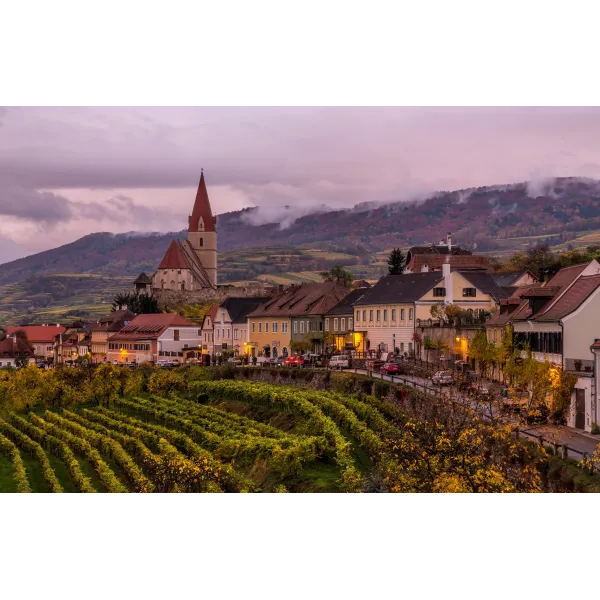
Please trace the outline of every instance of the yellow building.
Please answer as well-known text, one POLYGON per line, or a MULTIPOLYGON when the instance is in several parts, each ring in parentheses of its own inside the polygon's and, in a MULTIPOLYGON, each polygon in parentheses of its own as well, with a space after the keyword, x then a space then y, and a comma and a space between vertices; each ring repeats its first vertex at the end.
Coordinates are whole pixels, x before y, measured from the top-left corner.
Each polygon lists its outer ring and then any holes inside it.
POLYGON ((266 314, 261 314, 261 307, 248 316, 248 332, 249 339, 247 343, 247 349, 246 353, 250 356, 254 356, 258 357, 268 355, 273 357, 286 356, 293 354, 291 350, 291 338, 290 329, 291 321, 290 317, 278 316, 269 316, 266 314))

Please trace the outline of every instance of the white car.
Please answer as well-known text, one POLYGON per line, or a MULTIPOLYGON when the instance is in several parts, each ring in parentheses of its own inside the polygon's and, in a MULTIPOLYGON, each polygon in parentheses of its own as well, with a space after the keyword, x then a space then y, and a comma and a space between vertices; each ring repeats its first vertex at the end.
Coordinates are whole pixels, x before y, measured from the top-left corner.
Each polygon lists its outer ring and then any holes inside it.
POLYGON ((453 383, 453 373, 450 371, 438 371, 433 375, 432 379, 432 383, 436 385, 448 385, 453 383))
POLYGON ((340 355, 336 355, 331 357, 329 361, 329 367, 334 368, 342 369, 343 368, 349 368, 349 361, 347 356, 340 355))

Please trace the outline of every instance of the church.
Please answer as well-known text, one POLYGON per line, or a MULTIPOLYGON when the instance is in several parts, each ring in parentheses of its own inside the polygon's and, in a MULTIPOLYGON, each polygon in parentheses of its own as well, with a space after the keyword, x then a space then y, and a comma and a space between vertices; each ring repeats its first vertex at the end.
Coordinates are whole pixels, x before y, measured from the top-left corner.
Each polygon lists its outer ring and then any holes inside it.
POLYGON ((203 172, 202 171, 192 213, 188 220, 188 232, 187 239, 182 242, 178 240, 173 240, 152 279, 152 290, 184 291, 215 290, 217 286, 217 243, 216 220, 212 213, 203 172))

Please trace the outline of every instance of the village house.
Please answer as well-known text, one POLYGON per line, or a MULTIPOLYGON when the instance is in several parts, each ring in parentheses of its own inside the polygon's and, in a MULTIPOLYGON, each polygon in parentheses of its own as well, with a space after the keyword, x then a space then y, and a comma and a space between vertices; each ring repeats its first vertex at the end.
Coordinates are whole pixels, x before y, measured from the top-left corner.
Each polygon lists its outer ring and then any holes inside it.
POLYGON ((250 352, 252 356, 268 356, 272 357, 285 356, 293 353, 292 345, 296 348, 305 347, 316 353, 323 352, 324 315, 350 292, 342 284, 334 282, 325 282, 290 287, 280 292, 273 298, 262 304, 254 311, 248 314, 249 340, 250 352))
POLYGON ((56 325, 40 325, 12 326, 6 327, 6 333, 8 337, 18 331, 22 331, 26 334, 28 341, 32 344, 36 359, 49 361, 53 361, 54 357, 54 349, 55 339, 58 334, 64 333, 67 329, 63 326, 58 324, 56 325))
POLYGON ((108 338, 108 361, 115 363, 133 363, 156 362, 164 360, 183 362, 183 350, 188 349, 197 349, 201 346, 202 332, 199 325, 188 320, 176 313, 161 313, 159 314, 145 314, 139 315, 117 332, 108 338))
POLYGON ((201 325, 202 339, 201 347, 202 349, 202 353, 210 356, 214 356, 214 323, 219 306, 220 305, 216 304, 210 308, 204 317, 201 325))
POLYGON ((536 360, 542 361, 546 360, 560 368, 575 374, 578 378, 572 400, 572 406, 568 421, 570 426, 590 431, 593 423, 597 423, 600 418, 594 369, 596 358, 593 348, 600 325, 600 264, 594 260, 589 263, 563 268, 545 284, 528 286, 516 291, 501 304, 500 311, 486 325, 488 340, 501 344, 498 329, 511 328, 513 346, 529 349, 536 360))
POLYGON ((86 356, 91 350, 91 332, 93 325, 92 323, 85 324, 81 323, 76 323, 71 326, 66 328, 65 332, 57 335, 55 340, 54 349, 54 364, 63 364, 75 361, 79 357, 86 356))
POLYGON ((354 331, 362 335, 364 346, 360 351, 375 350, 385 352, 397 352, 411 354, 414 350, 415 314, 415 303, 436 286, 442 283, 444 278, 441 272, 426 272, 398 275, 388 275, 380 279, 378 283, 364 293, 354 304, 354 331))
POLYGON ((452 244, 452 236, 448 232, 446 240, 442 240, 437 244, 433 244, 429 246, 414 246, 409 249, 406 256, 406 263, 404 271, 405 274, 437 271, 441 271, 443 264, 448 263, 453 267, 459 269, 472 268, 483 269, 489 271, 493 270, 487 258, 482 255, 474 255, 471 251, 452 244))
POLYGON ((269 301, 268 297, 242 297, 238 298, 228 298, 219 305, 213 318, 214 354, 218 356, 224 351, 230 351, 237 355, 247 353, 248 331, 247 315, 255 310, 264 302, 269 301))
POLYGON ((108 337, 113 334, 129 323, 136 316, 130 310, 120 310, 112 312, 107 316, 100 319, 91 326, 91 347, 92 363, 98 363, 105 362, 108 357, 108 337))
POLYGON ((365 336, 364 332, 356 332, 354 326, 354 309, 353 305, 366 293, 371 286, 368 287, 355 289, 337 304, 325 315, 324 326, 326 337, 332 340, 331 345, 335 351, 345 351, 355 353, 364 351, 364 340, 365 336))
POLYGON ((7 335, 4 339, 0 341, 0 368, 5 367, 15 367, 19 366, 19 360, 24 357, 28 359, 33 358, 33 353, 25 344, 18 341, 14 332, 11 336, 7 335))

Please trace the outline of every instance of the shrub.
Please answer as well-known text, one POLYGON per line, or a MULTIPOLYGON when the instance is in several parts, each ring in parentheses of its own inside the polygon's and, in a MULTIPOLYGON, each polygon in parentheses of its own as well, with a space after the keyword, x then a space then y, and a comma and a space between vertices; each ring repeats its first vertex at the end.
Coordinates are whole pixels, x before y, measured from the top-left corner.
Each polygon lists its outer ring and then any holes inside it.
POLYGON ((151 376, 148 382, 148 389, 149 393, 159 395, 167 395, 172 392, 178 392, 184 390, 186 386, 184 377, 180 374, 173 371, 163 370, 155 373, 151 376))

